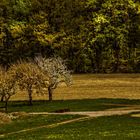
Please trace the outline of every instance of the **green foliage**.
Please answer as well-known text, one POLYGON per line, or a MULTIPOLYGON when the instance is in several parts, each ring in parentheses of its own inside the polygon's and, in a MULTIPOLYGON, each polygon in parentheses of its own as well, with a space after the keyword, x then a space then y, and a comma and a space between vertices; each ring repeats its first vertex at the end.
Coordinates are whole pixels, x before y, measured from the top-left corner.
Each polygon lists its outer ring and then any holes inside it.
POLYGON ((53 0, 2 0, 0 2, 0 64, 8 67, 11 63, 15 62, 21 58, 23 59, 32 58, 36 57, 36 55, 41 54, 44 56, 49 57, 53 55, 59 55, 64 59, 68 59, 68 67, 76 72, 124 72, 121 68, 122 61, 127 62, 126 66, 127 72, 137 72, 139 71, 137 67, 139 65, 136 62, 138 59, 135 51, 140 49, 140 24, 139 26, 140 18, 140 4, 138 1, 130 0, 85 0, 80 1, 76 0, 63 0, 61 1, 53 0))
POLYGON ((11 3, 13 14, 13 16, 19 20, 19 19, 24 18, 27 16, 28 16, 29 12, 30 12, 31 4, 30 0, 12 0, 11 3))

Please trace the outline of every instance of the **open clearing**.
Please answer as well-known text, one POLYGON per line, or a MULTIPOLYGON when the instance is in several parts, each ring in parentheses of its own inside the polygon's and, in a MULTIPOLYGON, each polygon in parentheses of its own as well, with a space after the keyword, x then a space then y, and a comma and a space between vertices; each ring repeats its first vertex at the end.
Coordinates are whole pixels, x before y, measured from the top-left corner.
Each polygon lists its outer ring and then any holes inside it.
MULTIPOLYGON (((73 84, 71 87, 67 87, 64 85, 63 84, 58 87, 54 92, 53 98, 56 100, 60 100, 79 99, 87 99, 106 98, 114 98, 133 99, 140 99, 140 74, 84 74, 76 75, 78 74, 74 75, 73 76, 73 84)), ((27 94, 18 92, 20 93, 16 95, 11 98, 11 100, 26 100, 28 99, 27 94)), ((36 100, 48 99, 47 92, 46 90, 46 95, 43 96, 39 95, 35 95, 32 97, 36 100)))
POLYGON ((78 112, 67 113, 63 113, 63 115, 56 114, 50 115, 43 113, 37 114, 29 113, 29 116, 24 117, 17 120, 13 120, 13 122, 8 124, 2 125, 1 124, 0 131, 0 139, 5 140, 21 139, 22 140, 43 140, 45 139, 50 140, 54 139, 55 140, 66 140, 64 139, 71 140, 95 140, 110 140, 114 139, 119 140, 137 140, 140 138, 140 134, 138 133, 140 130, 140 119, 139 117, 135 117, 135 115, 137 116, 136 112, 140 110, 131 110, 132 108, 125 107, 126 109, 125 111, 124 107, 121 111, 111 110, 92 112, 90 112, 90 114, 84 112, 79 113, 82 115, 87 115, 89 116, 85 116, 71 115, 74 114, 79 114, 78 112))
MULTIPOLYGON (((5 140, 14 140, 18 139, 23 140, 139 140, 140 138, 140 100, 140 74, 102 74, 98 74, 96 75, 74 75, 73 78, 74 79, 72 87, 65 87, 64 85, 60 85, 55 91, 54 96, 55 101, 49 102, 47 100, 47 95, 41 96, 34 95, 34 99, 33 106, 28 106, 28 102, 22 100, 27 100, 28 98, 24 92, 18 94, 12 98, 8 105, 8 112, 18 112, 25 111, 29 115, 22 116, 0 125, 0 139, 5 140), (54 112, 62 109, 69 109, 69 112, 59 113, 54 112)), ((0 106, 2 106, 1 102, 0 106)))

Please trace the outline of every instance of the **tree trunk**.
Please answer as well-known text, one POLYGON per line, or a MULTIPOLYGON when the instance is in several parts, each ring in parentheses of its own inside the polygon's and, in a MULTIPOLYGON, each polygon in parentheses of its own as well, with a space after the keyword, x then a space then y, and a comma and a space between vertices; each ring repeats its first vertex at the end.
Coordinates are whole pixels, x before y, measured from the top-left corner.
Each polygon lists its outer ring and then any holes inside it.
POLYGON ((7 112, 8 101, 6 99, 5 104, 5 112, 7 112))
POLYGON ((8 108, 8 102, 10 98, 10 96, 6 97, 8 98, 5 97, 5 112, 7 112, 8 108))
POLYGON ((120 59, 120 48, 116 41, 114 43, 114 56, 115 62, 113 68, 113 72, 119 72, 118 69, 119 71, 120 59))
POLYGON ((53 89, 50 87, 48 87, 48 89, 49 101, 52 101, 52 97, 53 89))
POLYGON ((29 101, 29 102, 30 107, 33 103, 32 102, 32 89, 31 85, 28 89, 29 101))
POLYGON ((101 71, 102 67, 102 47, 100 46, 99 48, 95 48, 95 52, 96 56, 95 57, 95 61, 96 73, 99 73, 103 71, 101 71))
POLYGON ((1 102, 5 101, 4 100, 4 94, 1 98, 1 102))

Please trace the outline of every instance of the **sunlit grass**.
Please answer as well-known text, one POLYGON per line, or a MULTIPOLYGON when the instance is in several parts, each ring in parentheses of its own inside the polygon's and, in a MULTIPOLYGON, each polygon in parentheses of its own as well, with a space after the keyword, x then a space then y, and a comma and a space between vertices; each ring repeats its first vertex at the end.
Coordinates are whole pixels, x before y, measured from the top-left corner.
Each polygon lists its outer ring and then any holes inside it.
MULTIPOLYGON (((27 100, 28 98, 27 94, 21 91, 12 98, 8 105, 8 111, 11 112, 17 111, 34 112, 53 112, 57 110, 67 108, 71 111, 95 111, 102 110, 119 107, 127 105, 131 105, 140 106, 140 74, 87 74, 89 75, 84 74, 82 75, 73 75, 73 84, 70 88, 62 84, 55 90, 53 98, 55 100, 51 102, 46 101, 48 100, 47 93, 43 96, 34 95, 33 98, 34 99, 33 106, 29 106, 27 102, 20 100, 27 100), (17 101, 12 101, 14 100, 19 100, 17 101)), ((23 133, 8 135, 1 139, 8 140, 20 139, 23 140, 42 140, 46 139, 51 140, 139 140, 140 136, 140 120, 139 113, 131 115, 113 116, 94 118, 85 121, 75 122, 68 124, 62 125, 52 128, 41 128, 28 132, 28 131, 23 133)), ((80 116, 73 116, 62 116, 31 116, 21 119, 16 120, 8 124, 4 124, 0 126, 0 134, 4 133, 22 130, 43 125, 47 125, 53 123, 61 122, 62 121, 71 119, 80 116)))
MULTIPOLYGON (((28 115, 25 117, 19 118, 14 120, 14 118, 11 123, 0 124, 0 135, 9 133, 14 132, 16 132, 22 130, 30 129, 41 126, 55 124, 63 121, 70 120, 75 118, 79 118, 81 116, 77 115, 62 115, 64 116, 56 115, 37 115, 31 116, 33 115, 28 115)), ((1 140, 1 136, 0 138, 1 140)))
MULTIPOLYGON (((54 91, 53 98, 55 100, 77 99, 86 99, 105 98, 119 98, 136 99, 140 99, 140 74, 83 74, 79 75, 73 75, 73 84, 71 87, 67 87, 63 84, 59 85, 59 87, 54 91)), ((25 92, 21 92, 20 90, 20 92, 11 98, 11 100, 27 100, 28 98, 27 94, 25 92)), ((48 99, 47 90, 43 96, 42 95, 38 95, 34 94, 33 97, 34 100, 41 100, 48 99)))
MULTIPOLYGON (((43 139, 50 140, 139 140, 140 136, 140 118, 136 118, 132 117, 129 115, 125 115, 121 116, 115 116, 105 117, 93 118, 82 121, 74 122, 57 126, 52 128, 38 128, 40 129, 24 132, 17 134, 8 135, 1 139, 6 140, 12 140, 16 139, 27 140, 45 140, 43 139)), ((54 117, 39 117, 39 119, 35 118, 37 119, 36 125, 33 117, 33 120, 28 120, 28 123, 32 123, 30 125, 36 127, 40 121, 40 124, 43 123, 43 118, 44 118, 44 122, 45 124, 49 124, 48 122, 52 120, 55 116, 54 117)), ((23 126, 24 122, 23 120, 20 122, 14 122, 16 123, 12 125, 15 129, 17 124, 21 126, 19 128, 23 126)), ((71 119, 67 116, 63 116, 60 120, 71 119)), ((57 122, 60 118, 56 115, 56 120, 53 122, 57 122)), ((9 128, 8 130, 9 132, 13 129, 9 128)), ((25 124, 25 126, 30 126, 28 125, 30 124, 25 124)), ((4 130, 3 133, 5 132, 4 130)))

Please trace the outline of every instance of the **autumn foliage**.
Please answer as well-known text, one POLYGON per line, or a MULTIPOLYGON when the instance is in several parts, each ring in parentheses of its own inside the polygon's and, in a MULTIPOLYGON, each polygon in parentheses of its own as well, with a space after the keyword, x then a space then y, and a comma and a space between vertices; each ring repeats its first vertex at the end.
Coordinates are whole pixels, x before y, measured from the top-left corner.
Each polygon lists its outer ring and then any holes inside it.
POLYGON ((1 100, 2 98, 5 103, 5 107, 7 112, 7 104, 11 96, 19 93, 16 91, 22 90, 26 91, 28 95, 29 99, 29 104, 32 105, 33 101, 32 95, 33 93, 42 94, 48 94, 49 98, 49 101, 52 101, 52 98, 53 90, 57 88, 58 84, 62 83, 66 83, 67 86, 71 85, 71 76, 70 72, 67 68, 63 60, 59 57, 50 58, 36 57, 36 60, 34 61, 28 60, 30 61, 19 61, 15 64, 11 65, 9 69, 6 71, 5 69, 1 68, 0 69, 0 94, 1 100), (44 88, 48 89, 48 92, 43 93, 44 88))

